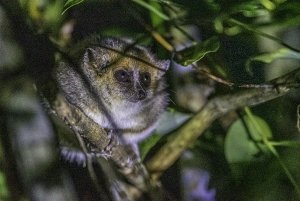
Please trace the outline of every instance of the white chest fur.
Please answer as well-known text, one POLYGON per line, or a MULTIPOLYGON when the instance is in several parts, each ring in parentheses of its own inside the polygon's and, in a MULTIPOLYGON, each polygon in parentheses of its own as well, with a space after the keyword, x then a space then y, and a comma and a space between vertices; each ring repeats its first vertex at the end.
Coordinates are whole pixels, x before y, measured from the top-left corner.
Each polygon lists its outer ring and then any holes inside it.
POLYGON ((155 116, 154 111, 148 110, 146 115, 142 112, 144 108, 141 102, 136 103, 127 102, 123 103, 116 104, 112 107, 106 110, 107 115, 105 115, 105 112, 96 112, 86 111, 87 115, 103 128, 116 129, 122 132, 120 133, 128 143, 134 143, 142 140, 146 138, 153 131, 156 126, 156 121, 150 120, 155 116))

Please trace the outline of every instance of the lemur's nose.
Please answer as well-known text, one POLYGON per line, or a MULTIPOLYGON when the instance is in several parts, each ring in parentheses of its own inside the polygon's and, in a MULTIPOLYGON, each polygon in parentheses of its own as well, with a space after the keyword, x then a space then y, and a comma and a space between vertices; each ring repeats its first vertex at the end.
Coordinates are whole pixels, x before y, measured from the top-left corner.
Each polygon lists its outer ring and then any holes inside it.
POLYGON ((142 100, 146 98, 146 93, 143 89, 139 89, 137 92, 137 96, 138 100, 142 100))

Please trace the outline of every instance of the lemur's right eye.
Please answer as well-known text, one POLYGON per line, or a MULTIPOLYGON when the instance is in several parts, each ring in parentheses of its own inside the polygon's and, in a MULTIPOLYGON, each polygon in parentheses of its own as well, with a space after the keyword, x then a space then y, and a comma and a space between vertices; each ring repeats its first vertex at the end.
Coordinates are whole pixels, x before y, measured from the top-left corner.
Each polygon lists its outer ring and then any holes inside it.
POLYGON ((130 83, 131 81, 131 77, 129 72, 125 70, 117 70, 116 72, 115 70, 114 76, 117 81, 125 83, 130 83))
POLYGON ((150 73, 146 72, 141 74, 140 73, 140 77, 141 83, 144 85, 142 86, 149 87, 151 83, 151 77, 150 73))

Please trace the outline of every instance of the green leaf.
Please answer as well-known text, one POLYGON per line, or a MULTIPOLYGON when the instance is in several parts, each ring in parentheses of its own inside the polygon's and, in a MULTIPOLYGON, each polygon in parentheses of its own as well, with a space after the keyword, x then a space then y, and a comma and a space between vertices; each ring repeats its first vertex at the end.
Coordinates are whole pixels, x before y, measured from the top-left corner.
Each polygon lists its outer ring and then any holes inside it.
POLYGON ((156 129, 156 133, 153 134, 147 139, 140 144, 140 146, 141 156, 143 160, 145 157, 151 149, 151 148, 155 146, 162 136, 169 133, 177 128, 182 125, 185 121, 191 117, 191 115, 178 112, 174 110, 169 110, 164 113, 160 118, 159 120, 159 124, 156 129))
POLYGON ((206 54, 210 53, 215 52, 219 49, 220 45, 219 39, 218 38, 214 36, 200 43, 198 43, 190 47, 184 49, 178 52, 177 52, 180 56, 176 58, 175 59, 176 62, 184 66, 187 66, 202 59, 206 54))
POLYGON ((271 144, 269 145, 276 146, 291 147, 300 147, 300 141, 298 140, 296 141, 281 141, 275 142, 277 141, 272 141, 268 142, 271 144))
POLYGON ((161 18, 165 20, 170 20, 170 18, 162 12, 156 7, 153 5, 148 3, 143 0, 131 0, 134 2, 147 9, 161 18))
POLYGON ((161 139, 163 135, 155 133, 153 134, 146 140, 141 143, 139 147, 140 149, 141 159, 144 160, 147 155, 151 149, 151 148, 155 146, 160 139, 161 139))
POLYGON ((252 72, 251 67, 251 63, 255 61, 261 62, 269 64, 278 59, 300 59, 300 52, 297 52, 287 48, 281 48, 274 52, 266 53, 253 57, 249 59, 248 60, 246 64, 246 69, 250 72, 252 72))
MULTIPOLYGON (((158 27, 160 25, 164 22, 164 19, 160 17, 160 16, 153 12, 150 12, 150 17, 152 22, 152 26, 154 27, 158 27)), ((162 13, 162 9, 159 3, 155 1, 148 2, 154 7, 152 8, 154 8, 162 13)))
MULTIPOLYGON (((233 123, 229 129, 225 141, 225 157, 229 163, 236 163, 249 162, 255 159, 255 155, 261 151, 263 147, 259 146, 255 141, 262 141, 263 136, 261 136, 257 129, 248 116, 243 117, 244 120, 240 119, 233 123)), ((258 124, 259 124, 264 136, 268 138, 272 138, 272 133, 270 128, 266 122, 261 118, 257 116, 253 116, 258 124)))
POLYGON ((277 59, 300 59, 300 52, 297 52, 287 48, 281 48, 274 52, 262 54, 254 57, 249 60, 252 61, 258 61, 266 63, 270 63, 277 59))
POLYGON ((0 172, 0 198, 4 199, 5 200, 10 200, 8 199, 9 197, 9 192, 7 186, 6 178, 3 172, 1 170, 0 172))
POLYGON ((249 115, 245 117, 245 121, 247 125, 250 132, 251 137, 256 141, 263 141, 263 139, 271 139, 272 137, 272 132, 269 126, 264 119, 260 118, 261 117, 256 116, 251 113, 251 116, 250 114, 246 114, 249 115))
POLYGON ((62 15, 69 9, 74 6, 79 4, 85 1, 86 0, 67 0, 67 1, 64 6, 64 11, 63 9, 62 15))
POLYGON ((298 194, 300 195, 300 188, 297 183, 295 178, 294 177, 291 173, 287 166, 284 162, 275 148, 270 142, 266 134, 264 134, 265 130, 264 126, 259 123, 259 122, 252 113, 250 109, 247 106, 245 109, 245 112, 249 118, 250 122, 254 125, 258 133, 260 133, 261 138, 264 144, 270 153, 271 153, 276 157, 278 161, 285 173, 288 178, 298 194))

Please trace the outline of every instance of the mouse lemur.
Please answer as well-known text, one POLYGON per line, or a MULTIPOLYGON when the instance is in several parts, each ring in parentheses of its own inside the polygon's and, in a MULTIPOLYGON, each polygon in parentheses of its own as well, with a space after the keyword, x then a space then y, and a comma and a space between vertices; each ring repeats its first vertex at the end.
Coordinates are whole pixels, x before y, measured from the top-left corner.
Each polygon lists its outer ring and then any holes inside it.
POLYGON ((67 60, 58 62, 56 70, 56 78, 61 91, 68 102, 73 105, 104 129, 115 130, 124 140, 127 144, 134 144, 144 139, 151 134, 157 125, 158 117, 164 112, 167 102, 167 94, 165 91, 165 82, 163 76, 169 65, 169 61, 159 60, 144 47, 134 44, 132 41, 115 38, 92 38, 82 42, 74 47, 70 52, 70 58, 75 61, 69 62, 67 60))

